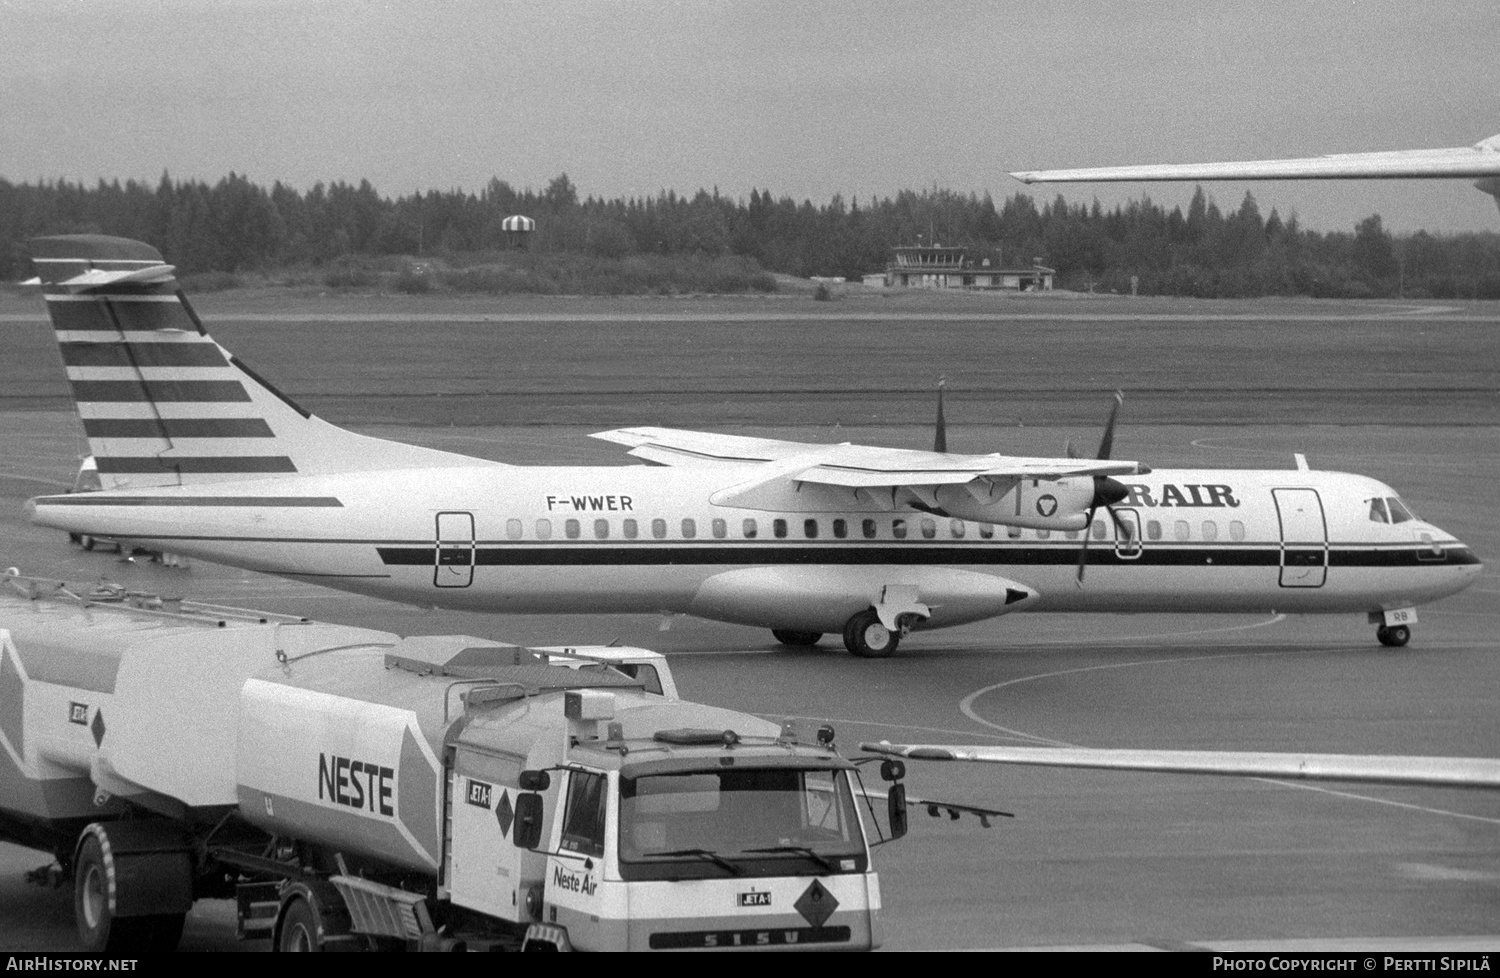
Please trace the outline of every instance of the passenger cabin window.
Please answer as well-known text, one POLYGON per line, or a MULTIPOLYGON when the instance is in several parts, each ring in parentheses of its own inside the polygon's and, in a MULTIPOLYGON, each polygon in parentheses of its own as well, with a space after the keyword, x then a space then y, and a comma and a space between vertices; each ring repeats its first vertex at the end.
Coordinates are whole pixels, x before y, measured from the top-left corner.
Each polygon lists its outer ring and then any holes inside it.
POLYGON ((965 536, 966 528, 964 521, 956 519, 951 519, 949 526, 951 536, 956 539, 960 539, 965 536))
POLYGON ((681 522, 681 531, 683 539, 693 539, 696 535, 696 524, 694 519, 690 518, 684 518, 681 522))
POLYGON ((750 518, 743 519, 742 532, 745 539, 755 539, 758 535, 758 524, 756 519, 750 518))
POLYGON ((832 532, 835 538, 842 539, 847 537, 848 530, 847 521, 843 519, 834 519, 832 522, 832 532))
POLYGON ((878 534, 877 522, 873 519, 865 518, 862 522, 862 534, 865 539, 875 539, 878 534))
POLYGON ((993 539, 995 530, 994 525, 989 523, 981 523, 978 527, 978 533, 981 539, 988 540, 993 539))
POLYGON ((1149 520, 1146 527, 1147 538, 1153 541, 1162 539, 1162 527, 1160 521, 1156 520, 1149 520))
POLYGON ((1190 541, 1190 524, 1184 520, 1178 520, 1174 522, 1174 538, 1178 541, 1190 541))
POLYGON ((1093 540, 1102 540, 1106 539, 1107 533, 1105 522, 1096 520, 1090 527, 1090 534, 1093 540))
POLYGON ((594 534, 597 539, 607 539, 610 534, 610 527, 608 519, 596 519, 594 522, 594 534))
POLYGON ((667 534, 667 525, 665 519, 658 518, 652 520, 652 534, 655 539, 665 539, 667 534))
POLYGON ((804 534, 806 538, 811 539, 817 538, 819 532, 818 521, 815 519, 804 519, 804 534))
POLYGON ((639 528, 636 520, 627 518, 623 522, 623 535, 628 539, 636 539, 639 534, 639 528))
POLYGON ((549 540, 552 534, 552 526, 550 520, 545 518, 536 520, 536 538, 539 540, 549 540))
POLYGON ((1050 539, 1051 531, 1047 529, 1037 529, 1036 534, 1038 540, 1045 540, 1050 539))
POLYGON ((1022 534, 1022 528, 1018 526, 1008 525, 1006 528, 1007 537, 1011 539, 1019 539, 1022 534))
POLYGON ((924 539, 931 539, 935 538, 937 530, 935 521, 930 518, 923 517, 920 521, 920 526, 921 534, 924 539))
POLYGON ((901 518, 892 519, 891 528, 892 536, 896 539, 905 539, 907 532, 906 520, 901 518))
POLYGON ((1205 541, 1216 541, 1218 532, 1217 522, 1205 519, 1202 524, 1202 536, 1205 541))
POLYGON ((781 518, 773 519, 773 535, 779 539, 783 539, 787 536, 788 528, 787 521, 781 518))
POLYGON ((1245 537, 1245 524, 1241 521, 1236 520, 1230 522, 1229 528, 1231 540, 1238 542, 1244 541, 1245 537))
POLYGON ((567 519, 565 522, 565 535, 567 539, 574 540, 578 539, 580 535, 580 522, 576 519, 567 519))
POLYGON ((1387 511, 1385 500, 1381 498, 1373 498, 1370 501, 1369 520, 1373 522, 1385 524, 1390 523, 1390 518, 1387 511))
POLYGON ((721 518, 714 518, 711 524, 711 531, 714 538, 719 539, 723 539, 727 537, 727 524, 725 520, 721 518))
POLYGON ((606 803, 606 776, 597 773, 574 770, 570 772, 567 802, 560 848, 592 856, 602 857, 604 850, 604 838, 606 803))
POLYGON ((508 539, 514 540, 518 540, 522 538, 524 530, 522 521, 518 519, 508 519, 506 526, 506 532, 508 539))

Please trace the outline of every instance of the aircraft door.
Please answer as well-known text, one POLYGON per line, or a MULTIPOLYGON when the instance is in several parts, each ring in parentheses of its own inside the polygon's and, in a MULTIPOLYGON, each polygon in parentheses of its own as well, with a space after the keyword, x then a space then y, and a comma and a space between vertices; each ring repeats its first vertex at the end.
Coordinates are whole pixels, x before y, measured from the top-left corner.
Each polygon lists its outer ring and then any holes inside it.
POLYGON ((1122 533, 1119 526, 1114 527, 1116 555, 1121 559, 1138 559, 1142 551, 1142 530, 1138 512, 1130 509, 1115 509, 1114 513, 1119 522, 1130 531, 1128 540, 1122 533))
POLYGON ((436 517, 436 537, 434 583, 436 587, 467 587, 472 585, 476 553, 474 517, 469 512, 439 512, 436 517))
POLYGON ((1326 521, 1318 492, 1312 489, 1273 489, 1273 495, 1277 507, 1282 539, 1280 570, 1280 586, 1285 587, 1321 587, 1326 581, 1328 554, 1326 521))

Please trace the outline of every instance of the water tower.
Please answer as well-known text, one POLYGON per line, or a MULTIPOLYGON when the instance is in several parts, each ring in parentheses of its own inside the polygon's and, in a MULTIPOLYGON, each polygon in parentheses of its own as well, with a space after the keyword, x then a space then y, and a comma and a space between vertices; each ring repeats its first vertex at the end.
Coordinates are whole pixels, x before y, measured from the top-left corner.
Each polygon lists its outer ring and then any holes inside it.
POLYGON ((502 228, 505 234, 508 245, 514 248, 527 248, 530 236, 535 231, 535 221, 528 217, 520 215, 512 215, 502 220, 502 228))

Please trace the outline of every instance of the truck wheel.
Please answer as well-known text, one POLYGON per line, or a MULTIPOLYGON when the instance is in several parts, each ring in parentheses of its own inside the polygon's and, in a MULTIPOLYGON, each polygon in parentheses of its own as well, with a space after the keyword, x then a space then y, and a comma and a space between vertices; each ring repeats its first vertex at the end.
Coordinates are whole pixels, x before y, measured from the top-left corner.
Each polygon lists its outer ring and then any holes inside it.
POLYGON ((96 544, 95 540, 91 535, 83 534, 78 537, 79 545, 86 551, 94 551, 96 544))
POLYGON ((815 645, 822 636, 821 633, 773 629, 772 634, 776 641, 783 645, 791 647, 810 647, 815 645))
POLYGON ((324 950, 320 932, 318 917, 314 909, 305 898, 295 897, 289 903, 283 916, 279 937, 276 944, 276 950, 282 952, 320 952, 324 950))
POLYGON ((883 625, 874 610, 867 610, 856 614, 850 618, 844 629, 844 642, 849 651, 857 657, 880 658, 888 657, 895 652, 900 638, 899 634, 891 631, 883 625))
POLYGON ((110 908, 110 893, 116 884, 113 860, 107 857, 97 836, 90 833, 80 847, 75 864, 74 883, 75 920, 80 938, 86 950, 94 954, 133 956, 152 951, 174 950, 181 935, 185 915, 165 915, 144 917, 116 918, 110 908))

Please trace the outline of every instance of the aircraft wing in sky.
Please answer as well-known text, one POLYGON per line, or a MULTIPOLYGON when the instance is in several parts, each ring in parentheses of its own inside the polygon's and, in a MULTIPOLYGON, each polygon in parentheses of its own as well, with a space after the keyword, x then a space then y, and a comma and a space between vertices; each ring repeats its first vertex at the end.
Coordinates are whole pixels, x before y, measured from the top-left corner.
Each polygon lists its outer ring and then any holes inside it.
POLYGON ((892 744, 884 741, 860 744, 862 749, 878 754, 915 760, 962 761, 999 764, 1225 775, 1229 776, 1500 789, 1500 760, 1481 758, 1215 751, 1053 748, 994 746, 892 744))
POLYGON ((1014 172, 1010 175, 1025 183, 1151 181, 1404 178, 1409 179, 1448 178, 1500 178, 1500 134, 1469 147, 1410 150, 1328 155, 1308 158, 1188 164, 1168 164, 1044 170, 1014 172))

